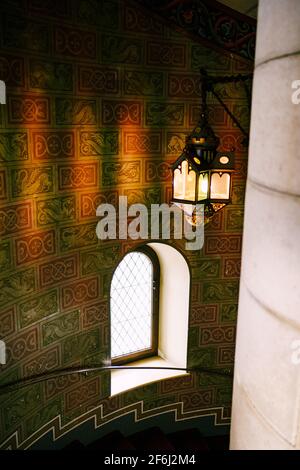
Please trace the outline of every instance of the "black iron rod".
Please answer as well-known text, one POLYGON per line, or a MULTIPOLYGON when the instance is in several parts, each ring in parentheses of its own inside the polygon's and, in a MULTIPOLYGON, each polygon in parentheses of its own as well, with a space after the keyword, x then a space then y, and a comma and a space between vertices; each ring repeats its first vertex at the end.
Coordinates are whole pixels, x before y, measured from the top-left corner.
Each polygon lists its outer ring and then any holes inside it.
POLYGON ((243 74, 237 74, 239 75, 226 76, 216 77, 212 77, 208 75, 206 79, 209 84, 218 84, 233 83, 244 82, 248 80, 253 79, 253 74, 247 74, 241 75, 243 74))
POLYGON ((224 108, 233 121, 241 131, 247 138, 248 141, 249 139, 249 135, 244 129, 236 118, 215 90, 211 87, 210 91, 224 108))
POLYGON ((170 370, 188 372, 201 372, 225 377, 232 378, 233 374, 230 370, 226 371, 226 370, 211 369, 203 367, 184 368, 176 367, 150 366, 113 366, 96 366, 76 368, 59 369, 54 371, 35 375, 9 382, 0 386, 0 395, 12 391, 16 388, 29 386, 34 384, 65 375, 80 374, 86 374, 96 372, 100 372, 112 370, 170 370))

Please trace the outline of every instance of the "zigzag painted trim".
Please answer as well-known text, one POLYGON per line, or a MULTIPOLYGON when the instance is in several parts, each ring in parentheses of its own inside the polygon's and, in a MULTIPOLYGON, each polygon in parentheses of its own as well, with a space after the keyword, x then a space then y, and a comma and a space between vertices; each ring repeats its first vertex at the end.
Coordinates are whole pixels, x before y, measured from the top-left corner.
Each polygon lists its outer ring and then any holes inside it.
POLYGON ((61 415, 58 415, 30 436, 23 441, 21 441, 18 430, 8 438, 0 445, 0 449, 13 450, 17 449, 22 450, 26 450, 35 443, 42 437, 51 431, 54 442, 71 431, 90 420, 94 420, 94 428, 95 430, 116 419, 129 414, 133 412, 135 423, 161 414, 174 412, 175 421, 179 421, 203 417, 214 416, 214 426, 230 424, 230 418, 223 415, 223 408, 221 407, 184 412, 182 402, 166 405, 150 410, 144 411, 143 406, 143 400, 136 403, 119 409, 106 415, 103 414, 103 405, 101 404, 97 407, 85 413, 66 424, 62 426, 61 415))

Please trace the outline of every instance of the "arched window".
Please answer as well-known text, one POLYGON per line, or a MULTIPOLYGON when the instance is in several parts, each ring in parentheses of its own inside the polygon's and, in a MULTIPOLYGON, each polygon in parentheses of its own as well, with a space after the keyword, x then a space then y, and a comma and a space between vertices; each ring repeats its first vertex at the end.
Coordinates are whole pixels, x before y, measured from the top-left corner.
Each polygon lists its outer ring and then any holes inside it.
POLYGON ((111 323, 111 356, 113 364, 122 364, 154 355, 157 355, 158 339, 158 313, 159 291, 159 262, 156 253, 149 247, 144 247, 126 254, 117 267, 112 278, 110 297, 111 323))

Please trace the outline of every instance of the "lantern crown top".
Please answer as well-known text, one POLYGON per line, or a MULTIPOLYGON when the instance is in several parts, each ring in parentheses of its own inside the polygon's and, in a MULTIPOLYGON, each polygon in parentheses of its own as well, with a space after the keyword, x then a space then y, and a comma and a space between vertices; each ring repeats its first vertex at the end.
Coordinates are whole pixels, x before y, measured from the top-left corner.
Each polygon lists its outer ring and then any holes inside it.
POLYGON ((206 113, 202 113, 200 117, 199 121, 196 127, 192 131, 190 135, 186 139, 186 144, 189 145, 198 146, 204 149, 211 150, 216 150, 219 145, 220 141, 218 137, 215 134, 208 122, 207 115, 206 113))

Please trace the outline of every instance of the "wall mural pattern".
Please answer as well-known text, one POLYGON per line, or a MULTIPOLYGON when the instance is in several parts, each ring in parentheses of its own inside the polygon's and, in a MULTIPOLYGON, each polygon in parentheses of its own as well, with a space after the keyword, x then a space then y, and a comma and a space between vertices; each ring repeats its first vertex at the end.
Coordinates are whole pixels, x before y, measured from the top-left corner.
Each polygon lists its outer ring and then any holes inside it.
POLYGON ((212 0, 135 0, 140 4, 148 7, 152 13, 156 13, 162 16, 167 24, 170 23, 179 31, 184 32, 195 40, 206 41, 213 47, 233 53, 250 60, 254 60, 255 50, 256 24, 256 20, 232 10, 224 5, 212 0))
MULTIPOLYGON (((195 123, 199 112, 199 65, 214 74, 248 73, 252 68, 252 62, 208 48, 167 27, 164 22, 128 1, 60 0, 56 1, 4 0, 0 4, 1 25, 0 78, 7 84, 7 104, 0 107, 0 336, 7 344, 7 364, 0 366, 0 384, 62 367, 99 364, 109 356, 109 287, 113 270, 126 251, 137 243, 132 241, 98 241, 95 231, 96 223, 95 210, 101 202, 116 203, 119 195, 127 195, 129 204, 140 202, 147 204, 169 201, 171 190, 171 176, 169 167, 183 147, 185 136, 195 123)), ((56 436, 96 415, 99 423, 135 409, 136 417, 156 415, 166 409, 175 410, 181 420, 189 417, 215 415, 215 424, 230 423, 231 382, 221 377, 201 374, 157 382, 110 398, 110 373, 98 375, 60 377, 1 396, 0 423, 2 448, 26 448, 54 425, 56 436)), ((242 137, 217 102, 209 101, 211 120, 225 150, 236 146, 237 171, 234 176, 233 204, 217 214, 206 230, 204 248, 199 252, 186 252, 192 275, 188 357, 188 365, 231 369, 233 365, 240 264, 247 154, 241 143, 242 137)), ((220 85, 220 93, 244 125, 248 125, 246 98, 239 83, 228 86, 220 85)), ((171 240, 171 244, 181 249, 184 242, 171 240)))

